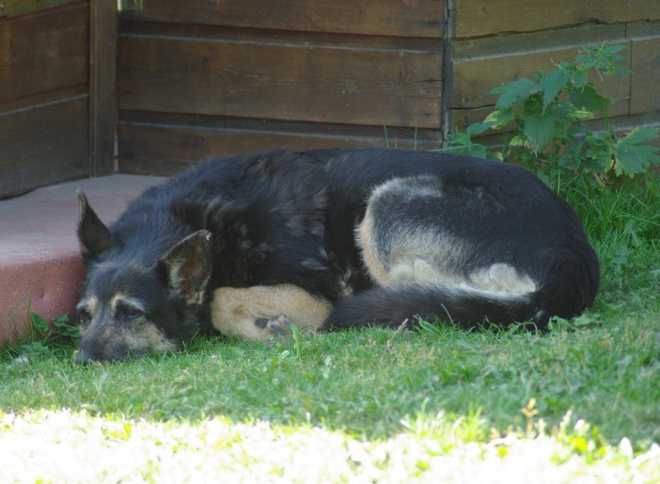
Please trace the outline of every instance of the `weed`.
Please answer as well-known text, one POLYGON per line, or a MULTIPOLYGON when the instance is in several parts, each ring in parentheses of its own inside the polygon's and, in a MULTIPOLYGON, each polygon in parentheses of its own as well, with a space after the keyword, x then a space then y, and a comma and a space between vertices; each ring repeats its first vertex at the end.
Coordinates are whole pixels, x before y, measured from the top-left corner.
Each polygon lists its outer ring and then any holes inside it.
POLYGON ((55 352, 62 351, 68 352, 73 342, 80 338, 80 332, 78 327, 70 324, 67 314, 52 319, 50 324, 40 315, 28 309, 30 334, 27 338, 19 339, 14 343, 8 343, 6 348, 0 354, 0 359, 3 354, 18 361, 25 361, 40 355, 51 355, 55 352))
POLYGON ((465 133, 455 133, 443 150, 487 158, 523 163, 560 193, 566 187, 575 185, 602 186, 624 176, 630 177, 646 173, 650 166, 660 164, 660 156, 655 148, 645 143, 658 138, 659 128, 637 127, 619 137, 609 123, 608 108, 612 101, 598 93, 588 78, 590 73, 595 73, 598 77, 630 73, 616 64, 625 58, 619 54, 626 46, 597 46, 584 48, 577 56, 574 63, 560 62, 555 70, 544 73, 538 70, 534 79, 522 78, 492 89, 491 95, 498 95, 494 110, 481 122, 468 126, 465 133), (503 148, 489 152, 484 145, 473 142, 472 137, 491 129, 499 130, 512 127, 514 131, 503 134, 503 148), (596 113, 602 113, 605 128, 598 132, 586 130, 585 122, 594 118, 596 113))

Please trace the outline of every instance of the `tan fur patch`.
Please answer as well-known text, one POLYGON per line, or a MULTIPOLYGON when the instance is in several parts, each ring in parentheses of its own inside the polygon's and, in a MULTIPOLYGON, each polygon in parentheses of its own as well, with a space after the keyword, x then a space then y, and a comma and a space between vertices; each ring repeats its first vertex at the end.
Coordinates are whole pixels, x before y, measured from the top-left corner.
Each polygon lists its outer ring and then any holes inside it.
POLYGON ((424 284, 428 284, 434 282, 444 281, 451 279, 444 274, 439 274, 432 265, 425 260, 421 259, 416 259, 407 263, 398 263, 391 268, 388 274, 390 285, 400 285, 409 283, 424 284))
POLYGON ((474 272, 469 275, 469 285, 475 288, 480 289, 497 292, 503 292, 513 294, 526 294, 538 290, 538 286, 532 278, 525 274, 519 274, 514 267, 504 263, 496 263, 487 268, 474 272))
POLYGON ((111 299, 110 304, 113 311, 116 311, 118 305, 123 304, 130 307, 145 313, 145 309, 141 301, 126 296, 122 293, 116 293, 111 299))
MULTIPOLYGON (((79 302, 77 306, 77 311, 86 310, 90 315, 91 318, 98 310, 100 303, 97 297, 93 296, 90 296, 85 299, 79 302)), ((83 338, 86 335, 89 329, 89 324, 84 324, 79 324, 79 329, 83 338)))
POLYGON ((373 208, 384 204, 389 207, 399 199, 404 200, 414 199, 418 197, 430 197, 439 198, 443 196, 438 180, 432 177, 416 177, 414 178, 397 178, 389 181, 374 189, 370 197, 364 219, 356 231, 356 241, 362 252, 362 257, 372 279, 380 286, 390 286, 411 283, 422 284, 443 281, 450 283, 458 282, 449 267, 456 261, 464 257, 463 246, 452 237, 436 230, 407 223, 405 219, 393 222, 387 229, 387 234, 381 237, 387 239, 391 245, 386 252, 376 234, 375 219, 384 208, 373 208))
POLYGON ((393 286, 407 284, 429 284, 433 283, 501 294, 520 295, 538 290, 538 284, 528 275, 519 273, 513 266, 505 263, 496 263, 467 275, 459 269, 476 249, 465 244, 460 240, 438 228, 419 226, 406 223, 405 219, 392 222, 386 235, 387 247, 379 240, 375 228, 375 218, 380 215, 379 210, 386 210, 400 198, 429 197, 441 198, 443 194, 438 181, 430 179, 426 182, 422 176, 413 179, 403 178, 391 180, 376 188, 370 197, 364 220, 355 231, 356 241, 362 252, 362 257, 372 279, 380 286, 393 286), (374 209, 373 205, 381 207, 374 209))
POLYGON ((369 274, 376 283, 382 286, 389 286, 389 277, 387 269, 378 256, 378 250, 376 242, 371 235, 374 231, 374 223, 373 216, 368 206, 364 219, 355 232, 357 245, 362 251, 363 262, 368 269, 369 274))
MULTIPOLYGON (((175 351, 178 349, 177 345, 167 339, 163 333, 151 322, 143 322, 145 323, 135 325, 131 328, 125 329, 120 332, 120 339, 122 344, 130 350, 138 352, 153 351, 161 354, 170 351, 175 351)), ((106 338, 110 341, 115 337, 112 333, 106 338)))
POLYGON ((77 306, 77 310, 85 309, 91 313, 89 314, 94 314, 98 309, 99 303, 100 305, 99 299, 95 296, 90 296, 85 299, 80 301, 77 306))
MULTIPOLYGON (((463 247, 451 238, 442 234, 426 233, 422 231, 409 230, 404 234, 400 234, 387 257, 379 252, 378 246, 372 235, 373 227, 373 219, 368 211, 366 217, 356 232, 356 238, 359 246, 362 250, 362 257, 372 279, 380 286, 391 286, 412 283, 424 284, 432 282, 443 282, 451 284, 462 282, 464 280, 456 275, 447 267, 450 263, 463 257, 463 247)), ((404 230, 398 227, 392 227, 393 231, 404 230)))
POLYGON ((319 329, 330 312, 332 306, 325 301, 314 297, 299 287, 287 284, 272 286, 256 286, 248 288, 220 288, 215 291, 211 307, 213 324, 216 329, 227 335, 239 336, 248 340, 267 340, 272 333, 257 325, 256 321, 260 319, 276 319, 280 316, 284 316, 301 330, 309 330, 313 331, 319 329))

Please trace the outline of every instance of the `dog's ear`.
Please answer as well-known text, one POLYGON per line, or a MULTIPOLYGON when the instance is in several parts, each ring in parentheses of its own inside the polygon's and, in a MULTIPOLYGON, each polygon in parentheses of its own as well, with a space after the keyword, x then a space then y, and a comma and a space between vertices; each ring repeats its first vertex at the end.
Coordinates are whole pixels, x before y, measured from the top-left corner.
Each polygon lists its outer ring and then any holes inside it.
POLYGON ((200 230, 187 237, 175 245, 159 262, 159 269, 164 277, 169 291, 174 296, 192 304, 201 304, 204 299, 207 286, 212 270, 212 249, 211 232, 204 230, 200 230))
POLYGON ((118 244, 117 239, 111 234, 109 229, 103 223, 98 216, 91 208, 83 191, 79 189, 77 193, 79 202, 80 214, 78 225, 78 236, 84 259, 90 259, 96 257, 118 244))

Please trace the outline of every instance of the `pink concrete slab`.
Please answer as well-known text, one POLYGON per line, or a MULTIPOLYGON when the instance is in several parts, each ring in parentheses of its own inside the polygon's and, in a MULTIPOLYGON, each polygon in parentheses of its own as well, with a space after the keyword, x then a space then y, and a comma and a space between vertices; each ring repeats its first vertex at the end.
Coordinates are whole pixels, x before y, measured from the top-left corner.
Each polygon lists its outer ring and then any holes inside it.
POLYGON ((79 187, 85 191, 91 205, 105 223, 109 224, 115 221, 130 202, 147 188, 164 180, 160 177, 135 176, 119 174, 102 178, 81 180, 39 189, 18 197, 0 201, 0 347, 16 335, 29 334, 29 311, 39 314, 48 320, 66 314, 73 315, 83 276, 83 270, 76 233, 78 206, 76 191, 79 187))

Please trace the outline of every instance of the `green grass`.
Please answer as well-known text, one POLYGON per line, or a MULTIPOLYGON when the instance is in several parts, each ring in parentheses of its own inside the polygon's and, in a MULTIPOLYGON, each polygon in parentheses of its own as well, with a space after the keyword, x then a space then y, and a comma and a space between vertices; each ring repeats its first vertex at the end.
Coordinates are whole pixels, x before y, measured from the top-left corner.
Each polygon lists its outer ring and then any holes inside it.
POLYGON ((599 326, 573 331, 561 330, 548 335, 466 334, 454 328, 419 334, 372 330, 325 335, 321 337, 302 336, 296 348, 294 342, 266 345, 239 342, 199 341, 185 353, 112 365, 81 367, 61 358, 40 357, 27 364, 6 367, 0 406, 4 412, 63 408, 161 421, 174 418, 192 420, 220 414, 235 420, 263 420, 282 425, 312 424, 370 439, 389 437, 402 430, 401 419, 444 412, 451 421, 478 413, 487 423, 473 439, 486 440, 492 428, 503 434, 510 427, 526 429, 526 420, 521 409, 534 397, 539 414, 550 426, 557 426, 567 411, 598 426, 609 441, 616 442, 626 436, 643 446, 660 439, 660 390, 657 334, 660 329, 656 316, 627 317, 620 326, 605 328, 599 326))
MULTIPOLYGON (((434 448, 435 455, 447 455, 472 443, 479 444, 482 457, 492 452, 504 458, 516 448, 516 444, 499 444, 509 436, 538 445, 549 438, 555 447, 545 460, 559 466, 577 457, 585 467, 606 461, 632 473, 634 457, 656 466, 642 474, 641 482, 653 480, 660 472, 660 453, 656 444, 660 439, 660 199, 657 187, 652 182, 646 190, 628 187, 587 196, 576 190, 566 195, 576 207, 601 258, 602 286, 594 308, 572 321, 557 321, 549 334, 465 332, 451 327, 428 327, 418 332, 398 332, 375 329, 318 335, 296 333, 293 338, 264 344, 227 339, 199 339, 184 352, 109 365, 76 366, 71 360, 72 344, 55 343, 26 361, 6 350, 0 358, 0 417, 13 413, 40 422, 39 412, 70 409, 71 413, 103 418, 106 426, 117 420, 128 424, 192 426, 192 435, 218 417, 253 427, 264 421, 283 435, 308 435, 316 427, 362 445, 390 445, 408 435, 434 448)), ((427 448, 413 472, 425 472, 429 465, 427 448)), ((394 464, 378 463, 383 469, 394 464)), ((13 433, 13 424, 4 429, 13 433)))

